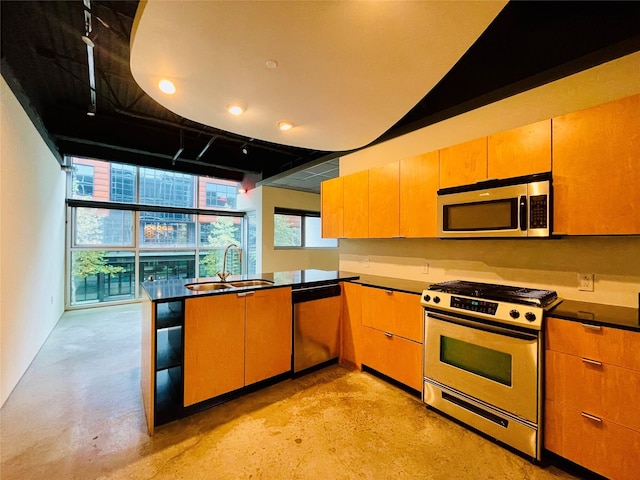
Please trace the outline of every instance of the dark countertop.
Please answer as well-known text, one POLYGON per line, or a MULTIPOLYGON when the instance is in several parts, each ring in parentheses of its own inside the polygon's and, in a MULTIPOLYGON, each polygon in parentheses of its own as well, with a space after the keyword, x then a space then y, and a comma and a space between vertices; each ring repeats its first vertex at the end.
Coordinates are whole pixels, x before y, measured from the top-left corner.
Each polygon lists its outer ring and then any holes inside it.
POLYGON ((217 277, 193 279, 177 279, 150 281, 143 282, 142 287, 151 301, 160 302, 180 300, 206 295, 215 295, 240 292, 259 289, 265 289, 289 286, 297 288, 316 286, 355 279, 359 278, 357 274, 351 274, 344 272, 309 269, 307 270, 300 270, 244 275, 233 275, 228 278, 227 282, 243 280, 262 279, 272 281, 274 285, 264 286, 235 287, 227 289, 204 291, 193 291, 185 288, 185 284, 211 282, 220 282, 217 277))
POLYGON ((592 303, 569 300, 564 300, 546 314, 551 317, 597 325, 607 326, 640 332, 640 314, 638 309, 634 308, 609 305, 592 303))
MULTIPOLYGON (((341 271, 330 271, 310 269, 237 276, 230 276, 228 281, 263 279, 273 281, 274 285, 258 287, 242 287, 220 290, 196 292, 185 288, 185 284, 218 281, 217 277, 194 279, 182 279, 162 280, 142 283, 143 288, 151 300, 159 302, 178 300, 206 295, 213 295, 287 286, 298 288, 334 283, 338 281, 349 281, 371 287, 387 289, 420 295, 431 283, 411 280, 341 271)), ((636 331, 640 331, 640 316, 638 308, 633 308, 568 300, 564 300, 550 311, 546 315, 562 319, 636 331)))

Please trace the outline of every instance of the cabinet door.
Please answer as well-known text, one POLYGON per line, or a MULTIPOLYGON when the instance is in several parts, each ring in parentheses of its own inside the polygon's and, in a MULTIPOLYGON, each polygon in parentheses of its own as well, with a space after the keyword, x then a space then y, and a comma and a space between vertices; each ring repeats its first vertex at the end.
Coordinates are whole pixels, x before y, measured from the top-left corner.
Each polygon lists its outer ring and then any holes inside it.
POLYGON ((423 381, 422 372, 422 344, 405 339, 382 331, 367 327, 363 327, 363 339, 364 345, 362 359, 362 363, 416 390, 421 390, 423 381))
POLYGON ((583 413, 588 413, 547 400, 545 404, 545 448, 593 471, 607 477, 623 480, 628 479, 637 479, 640 468, 640 432, 620 426, 611 421, 586 417, 583 413))
POLYGON ((344 176, 343 181, 344 192, 343 196, 344 200, 344 229, 343 233, 345 238, 366 238, 369 236, 368 227, 369 199, 368 172, 367 170, 344 176))
POLYGON ((340 364, 353 365, 361 369, 362 338, 361 327, 361 321, 362 289, 365 288, 361 285, 345 281, 342 285, 341 335, 340 358, 340 364))
POLYGON ((339 177, 333 179, 327 180, 321 183, 321 208, 322 238, 339 238, 343 236, 343 178, 339 177))
POLYGON ((292 323, 291 288, 279 288, 278 289, 258 290, 247 295, 246 300, 245 384, 249 385, 275 376, 291 370, 292 336, 292 323))
POLYGON ((224 294, 185 300, 184 359, 184 406, 188 406, 240 388, 244 386, 245 334, 244 321, 245 299, 234 294, 224 294))
POLYGON ((488 178, 507 178, 551 171, 551 120, 546 120, 488 136, 488 178))
POLYGON ((400 187, 400 228, 399 235, 407 238, 416 237, 435 237, 437 233, 437 192, 439 185, 439 152, 435 151, 414 157, 407 158, 400 161, 399 169, 400 175, 399 183, 400 187))
POLYGON ((389 238, 399 236, 399 162, 396 161, 379 167, 373 168, 369 170, 369 209, 368 213, 369 229, 369 238, 389 238))
POLYGON ((423 309, 420 303, 420 296, 412 294, 377 288, 364 287, 362 294, 362 324, 367 326, 421 343, 423 339, 423 309))
POLYGON ((443 188, 470 184, 487 179, 487 137, 481 138, 439 150, 440 161, 440 177, 439 187, 443 188))
POLYGON ((554 193, 554 232, 581 235, 616 234, 640 234, 640 169, 637 164, 640 153, 640 94, 562 116, 553 119, 553 171, 554 193))

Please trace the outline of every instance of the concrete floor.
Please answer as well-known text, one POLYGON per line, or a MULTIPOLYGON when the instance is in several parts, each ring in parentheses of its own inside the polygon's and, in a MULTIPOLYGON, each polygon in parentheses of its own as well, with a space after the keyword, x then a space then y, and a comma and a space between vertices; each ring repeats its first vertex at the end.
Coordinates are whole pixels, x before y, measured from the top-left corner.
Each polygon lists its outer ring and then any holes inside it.
POLYGON ((139 384, 140 308, 137 304, 66 313, 1 411, 1 480, 74 479, 380 479, 393 478, 434 479, 565 479, 576 478, 552 466, 542 468, 425 408, 419 400, 369 374, 354 372, 335 366, 296 380, 290 380, 159 428, 153 438, 146 434, 139 384))

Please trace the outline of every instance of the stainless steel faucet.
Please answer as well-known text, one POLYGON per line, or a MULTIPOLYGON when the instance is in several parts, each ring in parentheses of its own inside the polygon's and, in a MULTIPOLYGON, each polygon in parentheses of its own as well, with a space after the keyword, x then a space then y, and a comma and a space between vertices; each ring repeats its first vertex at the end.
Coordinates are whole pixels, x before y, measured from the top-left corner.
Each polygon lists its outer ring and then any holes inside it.
POLYGON ((227 279, 231 272, 226 271, 226 267, 227 255, 228 251, 232 248, 236 248, 238 252, 238 256, 239 262, 242 262, 242 249, 236 244, 231 244, 226 247, 224 252, 223 263, 222 271, 218 271, 216 274, 223 282, 227 279))

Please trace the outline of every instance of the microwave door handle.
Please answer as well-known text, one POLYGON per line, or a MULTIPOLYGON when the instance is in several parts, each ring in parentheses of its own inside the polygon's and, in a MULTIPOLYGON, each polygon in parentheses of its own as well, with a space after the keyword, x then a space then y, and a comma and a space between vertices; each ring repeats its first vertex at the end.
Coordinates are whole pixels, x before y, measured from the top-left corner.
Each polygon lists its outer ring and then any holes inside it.
POLYGON ((527 197, 523 195, 524 196, 520 196, 519 203, 519 211, 520 231, 527 231, 527 197))

